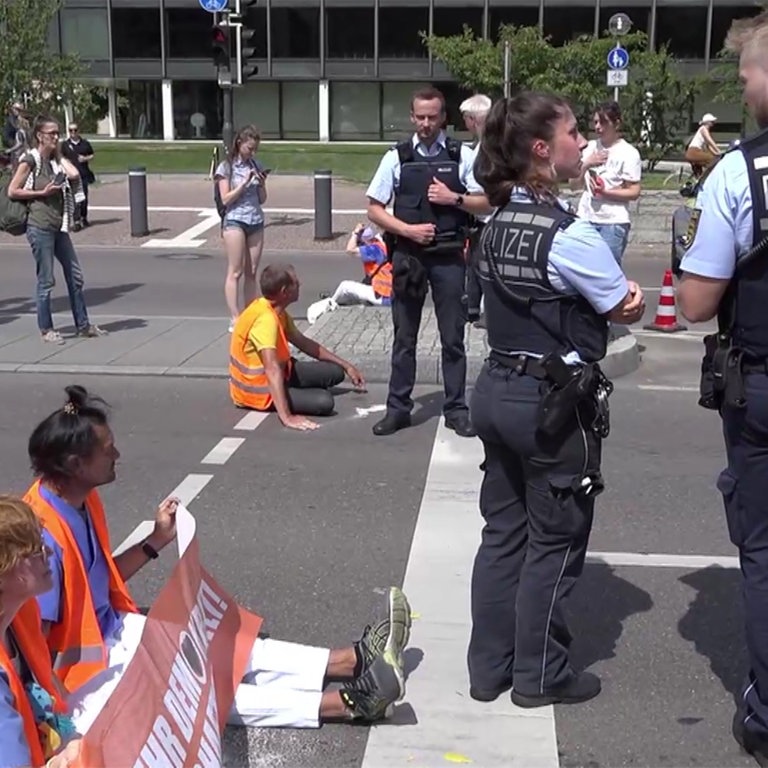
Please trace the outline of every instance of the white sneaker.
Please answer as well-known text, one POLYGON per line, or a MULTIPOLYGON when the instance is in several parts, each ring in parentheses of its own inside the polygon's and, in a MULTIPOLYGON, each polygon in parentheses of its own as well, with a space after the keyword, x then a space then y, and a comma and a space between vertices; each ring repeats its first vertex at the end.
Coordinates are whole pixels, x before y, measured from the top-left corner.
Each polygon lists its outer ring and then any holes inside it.
POLYGON ((63 345, 65 341, 61 334, 57 331, 52 329, 48 331, 42 335, 42 340, 47 343, 51 343, 59 345, 63 345))
POLYGON ((314 324, 321 315, 328 311, 333 311, 338 306, 334 300, 330 298, 322 299, 310 305, 307 310, 307 320, 310 325, 314 324))

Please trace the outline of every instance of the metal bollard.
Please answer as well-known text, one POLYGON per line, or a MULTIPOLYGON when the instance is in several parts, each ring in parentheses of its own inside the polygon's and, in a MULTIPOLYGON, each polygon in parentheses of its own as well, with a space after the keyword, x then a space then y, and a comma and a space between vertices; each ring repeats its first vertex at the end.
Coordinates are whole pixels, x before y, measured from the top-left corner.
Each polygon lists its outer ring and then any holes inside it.
POLYGON ((146 168, 136 167, 128 170, 129 182, 130 231, 131 237, 143 237, 149 234, 147 202, 146 168))
POLYGON ((314 200, 315 240, 329 240, 333 238, 332 223, 332 170, 315 170, 314 175, 314 200))

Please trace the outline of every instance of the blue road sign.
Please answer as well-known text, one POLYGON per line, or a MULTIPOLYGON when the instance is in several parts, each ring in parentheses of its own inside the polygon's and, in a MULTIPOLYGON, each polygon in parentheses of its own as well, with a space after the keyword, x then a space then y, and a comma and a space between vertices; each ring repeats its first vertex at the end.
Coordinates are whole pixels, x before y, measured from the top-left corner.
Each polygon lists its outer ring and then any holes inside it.
POLYGON ((228 4, 228 0, 199 0, 199 3, 202 9, 211 13, 216 13, 225 10, 228 4))
POLYGON ((618 45, 609 52, 607 59, 608 67, 613 70, 622 70, 627 68, 629 63, 629 55, 627 50, 618 45))

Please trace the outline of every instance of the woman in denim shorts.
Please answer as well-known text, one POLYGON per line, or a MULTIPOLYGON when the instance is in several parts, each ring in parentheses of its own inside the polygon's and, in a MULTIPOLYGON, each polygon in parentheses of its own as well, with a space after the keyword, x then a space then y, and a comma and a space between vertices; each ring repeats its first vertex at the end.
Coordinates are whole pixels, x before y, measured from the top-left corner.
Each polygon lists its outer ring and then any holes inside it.
POLYGON ((217 167, 214 177, 225 212, 222 222, 222 232, 228 264, 225 282, 225 296, 230 314, 230 333, 241 310, 238 301, 238 286, 242 277, 243 289, 243 308, 248 306, 257 296, 257 272, 263 249, 264 217, 262 206, 267 199, 266 178, 268 172, 254 159, 262 136, 255 126, 246 126, 238 132, 228 158, 217 167))

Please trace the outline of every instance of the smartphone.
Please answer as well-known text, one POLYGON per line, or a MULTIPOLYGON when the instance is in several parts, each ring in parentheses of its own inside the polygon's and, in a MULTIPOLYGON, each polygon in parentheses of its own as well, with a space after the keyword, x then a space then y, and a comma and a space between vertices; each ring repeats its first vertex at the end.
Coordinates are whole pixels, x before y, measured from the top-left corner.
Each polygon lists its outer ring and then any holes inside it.
POLYGON ((56 186, 63 186, 66 180, 66 174, 62 171, 58 172, 53 179, 53 184, 56 186))

